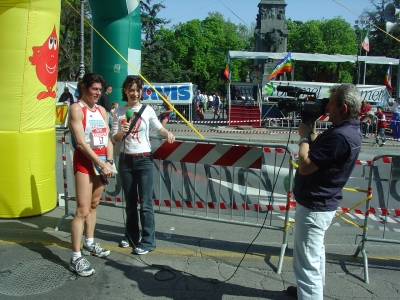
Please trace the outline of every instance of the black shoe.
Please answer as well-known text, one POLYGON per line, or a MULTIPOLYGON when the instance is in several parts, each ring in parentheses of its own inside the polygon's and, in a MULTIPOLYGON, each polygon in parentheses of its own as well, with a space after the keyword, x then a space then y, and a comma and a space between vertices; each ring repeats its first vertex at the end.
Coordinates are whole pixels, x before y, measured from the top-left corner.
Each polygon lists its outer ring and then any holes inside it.
POLYGON ((292 297, 297 299, 297 287, 295 286, 289 286, 287 289, 287 294, 292 297))

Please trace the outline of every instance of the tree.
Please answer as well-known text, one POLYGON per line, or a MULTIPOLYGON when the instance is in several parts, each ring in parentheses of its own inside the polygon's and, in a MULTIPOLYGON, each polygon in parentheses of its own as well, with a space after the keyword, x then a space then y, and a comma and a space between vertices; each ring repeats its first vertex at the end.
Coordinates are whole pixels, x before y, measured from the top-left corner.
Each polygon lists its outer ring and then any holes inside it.
MULTIPOLYGON (((79 69, 80 57, 80 44, 81 46, 80 37, 80 17, 65 1, 61 1, 61 8, 60 24, 59 37, 59 58, 58 81, 74 81, 79 69)), ((85 42, 84 45, 84 64, 86 70, 90 70, 90 55, 91 47, 90 43, 91 39, 91 28, 85 24, 84 35, 85 42)), ((73 0, 69 3, 78 11, 80 11, 80 0, 73 0)), ((90 20, 91 16, 89 7, 85 1, 85 18, 90 20)))
POLYGON ((146 2, 142 1, 140 2, 141 10, 142 34, 141 57, 142 64, 141 66, 142 74, 148 81, 157 82, 174 82, 174 75, 168 67, 170 59, 172 58, 170 51, 166 48, 163 41, 159 39, 155 39, 155 36, 159 27, 163 26, 171 22, 166 19, 157 17, 157 15, 165 6, 161 3, 156 4, 151 6, 151 0, 146 0, 146 2))
POLYGON ((143 41, 149 43, 153 40, 155 33, 159 26, 169 24, 171 21, 164 18, 158 18, 157 15, 165 6, 161 3, 155 4, 151 6, 151 0, 144 1, 140 1, 141 14, 142 32, 144 35, 143 41))
MULTIPOLYGON (((399 27, 392 30, 389 36, 385 30, 386 21, 384 17, 384 10, 387 4, 392 3, 399 8, 400 4, 399 0, 394 1, 372 0, 371 3, 373 7, 371 10, 364 12, 363 17, 371 24, 369 33, 370 49, 368 55, 394 57, 399 57, 399 42, 392 37, 400 38, 400 31, 399 27)), ((368 84, 377 84, 382 85, 383 83, 384 77, 388 67, 387 65, 368 65, 366 77, 368 84)), ((397 81, 397 67, 392 69, 392 87, 397 81)))
MULTIPOLYGON (((348 22, 341 18, 335 18, 327 20, 311 20, 304 23, 299 21, 293 21, 289 19, 286 24, 289 30, 287 50, 294 52, 310 53, 341 54, 356 55, 358 47, 356 41, 356 36, 354 31, 348 22)), ((304 80, 304 75, 309 68, 315 75, 324 68, 328 70, 329 68, 337 69, 336 63, 321 62, 317 63, 311 62, 300 62, 295 61, 295 80, 304 80)), ((354 63, 341 63, 340 68, 339 82, 351 82, 354 74, 354 63)))
MULTIPOLYGON (((254 48, 254 41, 248 29, 241 25, 237 25, 229 21, 225 21, 223 17, 219 12, 211 13, 203 20, 196 19, 175 25, 172 30, 170 29, 161 28, 156 34, 155 39, 162 41, 165 46, 171 53, 172 57, 169 64, 164 67, 171 69, 172 73, 176 75, 175 82, 190 81, 198 85, 200 89, 208 93, 212 93, 216 91, 222 92, 225 91, 225 84, 221 77, 221 70, 225 67, 227 54, 229 50, 250 50, 254 48), (242 39, 245 35, 249 39, 242 39)), ((248 62, 240 59, 231 60, 232 81, 244 81, 246 77, 248 68, 248 62)))

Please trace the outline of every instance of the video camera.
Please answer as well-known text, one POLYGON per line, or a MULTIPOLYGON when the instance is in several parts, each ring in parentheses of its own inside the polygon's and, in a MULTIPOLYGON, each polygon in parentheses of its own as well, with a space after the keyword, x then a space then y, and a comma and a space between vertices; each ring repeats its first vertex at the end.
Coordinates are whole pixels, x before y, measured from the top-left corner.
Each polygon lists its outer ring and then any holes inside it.
POLYGON ((299 111, 301 118, 302 123, 308 123, 310 118, 317 118, 321 116, 326 114, 326 106, 329 101, 329 98, 316 99, 316 93, 307 91, 298 87, 292 86, 277 86, 277 92, 285 92, 289 97, 293 97, 295 99, 282 99, 278 100, 278 110, 285 110, 286 112, 299 111), (304 99, 299 99, 300 94, 306 96, 304 99), (307 99, 307 96, 311 96, 314 99, 307 99))

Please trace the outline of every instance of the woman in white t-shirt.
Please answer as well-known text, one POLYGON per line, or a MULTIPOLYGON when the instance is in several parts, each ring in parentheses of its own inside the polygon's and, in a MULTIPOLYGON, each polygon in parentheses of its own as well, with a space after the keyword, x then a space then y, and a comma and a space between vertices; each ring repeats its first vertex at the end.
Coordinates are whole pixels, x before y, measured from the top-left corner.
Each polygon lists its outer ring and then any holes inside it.
POLYGON ((154 167, 149 136, 149 128, 156 130, 159 135, 166 137, 169 143, 173 143, 175 139, 174 135, 163 127, 152 107, 148 106, 144 109, 132 130, 128 133, 130 127, 130 123, 142 107, 140 100, 142 97, 143 86, 142 81, 139 76, 127 76, 123 84, 122 91, 123 101, 127 101, 127 105, 116 108, 113 115, 112 134, 114 142, 121 142, 119 165, 119 175, 121 179, 126 201, 126 212, 127 216, 125 232, 125 236, 119 244, 120 247, 134 247, 134 253, 139 255, 148 253, 156 248, 155 233, 155 224, 152 195, 153 189, 153 179, 154 167), (128 120, 126 119, 128 109, 134 112, 127 115, 134 115, 128 120), (138 199, 140 199, 140 219, 137 211, 138 199), (140 220, 142 230, 140 233, 139 224, 140 220))

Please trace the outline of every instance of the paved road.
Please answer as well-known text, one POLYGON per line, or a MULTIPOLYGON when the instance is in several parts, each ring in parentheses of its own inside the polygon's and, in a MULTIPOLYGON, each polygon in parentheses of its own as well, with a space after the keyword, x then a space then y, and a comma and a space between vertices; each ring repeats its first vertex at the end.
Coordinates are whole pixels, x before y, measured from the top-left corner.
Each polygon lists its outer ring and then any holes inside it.
MULTIPOLYGON (((289 243, 281 274, 275 274, 282 238, 282 232, 263 229, 260 234, 256 228, 156 214, 157 250, 140 257, 130 254, 131 250, 118 248, 117 244, 123 233, 123 213, 120 207, 99 206, 96 240, 113 252, 107 259, 88 257, 97 273, 88 278, 75 277, 65 268, 71 254, 69 247, 69 229, 71 218, 65 220, 59 231, 54 231, 55 225, 64 213, 63 208, 57 208, 43 216, 13 220, 0 220, 0 251, 2 258, 0 262, 0 299, 15 299, 14 295, 24 295, 32 299, 236 299, 289 299, 283 290, 288 286, 295 283, 292 267, 292 234, 289 238, 289 243)), ((362 259, 351 257, 360 239, 356 237, 360 230, 349 227, 337 227, 331 226, 326 237, 327 271, 325 299, 399 299, 398 276, 400 265, 398 245, 376 244, 368 245, 370 284, 364 284, 362 259)), ((379 236, 381 232, 373 231, 371 236, 379 236)), ((389 233, 391 238, 396 238, 395 234, 389 233)), ((73 201, 70 210, 74 209, 73 201)))
MULTIPOLYGON (((24 296, 30 299, 215 299, 289 299, 284 291, 286 287, 295 283, 292 267, 292 246, 293 237, 291 228, 281 274, 276 273, 283 232, 222 223, 156 214, 156 225, 157 247, 155 251, 140 257, 131 254, 131 249, 118 249, 117 244, 123 234, 124 214, 121 207, 101 205, 98 210, 98 221, 96 229, 96 241, 112 251, 107 259, 88 257, 97 273, 88 278, 76 277, 67 270, 67 263, 71 256, 69 227, 71 216, 64 221, 59 231, 53 230, 65 212, 63 207, 58 207, 42 216, 20 219, 0 219, 0 299, 14 299, 18 296, 24 296)), ((327 255, 325 299, 400 299, 398 279, 400 268, 399 245, 376 243, 369 243, 367 247, 368 254, 370 284, 364 284, 363 261, 361 257, 352 257, 360 240, 361 229, 349 226, 331 227, 326 235, 326 249, 327 255)), ((368 236, 382 238, 382 231, 370 230, 368 236)), ((387 232, 386 238, 399 240, 399 233, 387 232)), ((57 175, 61 176, 61 161, 57 161, 57 175)), ((69 201, 70 211, 74 211, 75 201, 69 201)), ((62 191, 62 180, 58 180, 58 189, 62 191)), ((273 141, 281 143, 284 134, 273 141)), ((238 138, 249 135, 237 134, 238 138)), ((182 130, 187 125, 179 125, 182 130)))

